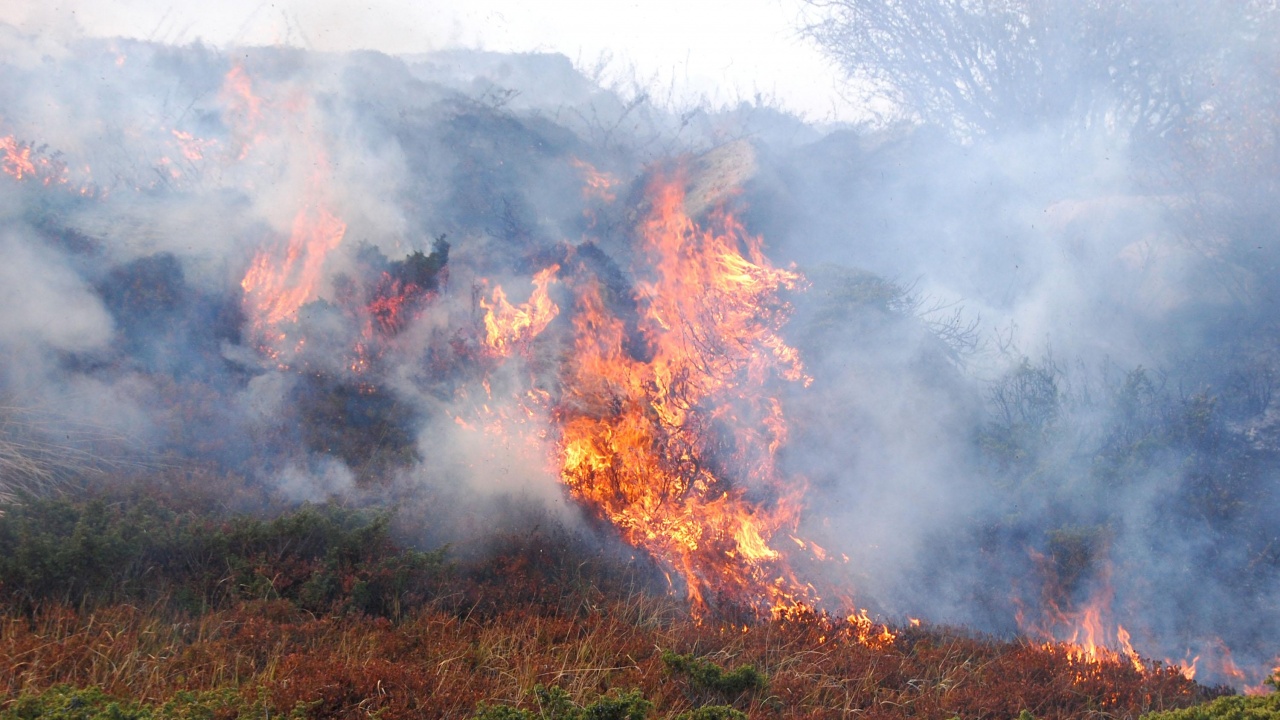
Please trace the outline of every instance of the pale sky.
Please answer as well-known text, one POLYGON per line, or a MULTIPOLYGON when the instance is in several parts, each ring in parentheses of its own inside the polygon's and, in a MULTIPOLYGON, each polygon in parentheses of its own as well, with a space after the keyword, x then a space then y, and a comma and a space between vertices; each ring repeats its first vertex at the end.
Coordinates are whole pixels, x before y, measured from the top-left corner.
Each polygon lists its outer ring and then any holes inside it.
POLYGON ((838 98, 836 72, 811 44, 796 37, 804 4, 799 0, 617 0, 532 2, 525 0, 224 0, 209 2, 167 2, 163 0, 0 0, 0 19, 33 33, 69 32, 74 27, 92 35, 136 37, 180 45, 198 40, 221 47, 233 44, 290 44, 320 50, 376 49, 391 53, 411 53, 458 47, 505 51, 546 51, 563 53, 580 66, 592 67, 603 52, 611 54, 617 71, 633 65, 639 77, 674 84, 678 95, 687 98, 703 94, 723 103, 762 92, 814 120, 847 119, 855 113, 838 98))

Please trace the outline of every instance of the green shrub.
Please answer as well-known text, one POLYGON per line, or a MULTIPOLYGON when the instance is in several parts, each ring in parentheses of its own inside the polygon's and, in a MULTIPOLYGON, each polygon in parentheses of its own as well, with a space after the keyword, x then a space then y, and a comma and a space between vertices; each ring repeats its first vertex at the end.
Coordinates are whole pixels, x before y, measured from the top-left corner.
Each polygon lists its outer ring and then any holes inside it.
POLYGON ((1183 709, 1152 713, 1143 716, 1142 720, 1280 720, 1280 693, 1274 692, 1264 696, 1231 696, 1219 698, 1211 702, 1183 709))
POLYGON ((706 706, 682 713, 676 716, 676 720, 748 720, 748 716, 741 711, 725 705, 706 706))
POLYGON ((107 695, 98 688, 90 688, 78 690, 65 686, 57 686, 43 693, 22 695, 12 704, 0 712, 0 720, 150 720, 154 717, 150 711, 132 703, 121 703, 107 695))
POLYGON ((305 506, 274 518, 241 517, 221 520, 170 510, 146 499, 131 504, 34 498, 7 507, 0 517, 0 599, 31 607, 45 601, 98 604, 165 600, 194 611, 240 599, 286 599, 311 612, 349 611, 394 618, 427 598, 445 572, 444 550, 428 553, 402 549, 390 539, 389 514, 354 511, 335 506, 305 506))
POLYGON ((77 689, 66 685, 58 685, 42 692, 24 694, 0 712, 0 720, 210 720, 232 717, 267 717, 277 714, 261 699, 255 702, 247 702, 236 690, 229 688, 200 692, 181 691, 159 706, 148 706, 111 697, 97 687, 77 689))
POLYGON ((494 705, 480 704, 471 720, 643 720, 653 708, 653 704, 644 699, 642 692, 638 690, 619 692, 599 697, 586 707, 575 704, 568 692, 561 688, 537 685, 532 692, 539 710, 535 712, 504 705, 494 705))
POLYGON ((670 651, 664 651, 662 655, 663 662, 670 670, 687 675, 695 686, 731 696, 735 696, 750 690, 764 690, 767 685, 767 678, 752 665, 741 665, 730 672, 708 660, 696 658, 691 654, 680 655, 670 651))

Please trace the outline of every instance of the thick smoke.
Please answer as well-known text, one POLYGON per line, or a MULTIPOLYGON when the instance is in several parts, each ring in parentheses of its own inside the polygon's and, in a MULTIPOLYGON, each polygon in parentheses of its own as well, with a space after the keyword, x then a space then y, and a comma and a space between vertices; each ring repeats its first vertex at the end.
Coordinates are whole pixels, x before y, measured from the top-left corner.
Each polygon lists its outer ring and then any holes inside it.
MULTIPOLYGON (((779 267, 793 262, 808 277, 785 331, 813 381, 776 386, 790 428, 781 467, 808 491, 799 536, 821 545, 833 560, 804 567, 828 601, 999 633, 1070 639, 1074 617, 1098 608, 1109 646, 1123 624, 1141 654, 1200 664, 1201 679, 1255 684, 1280 648, 1274 340, 1276 124, 1274 13, 1251 7, 1238 21, 1192 4, 1184 36, 1160 13, 1136 4, 1105 23, 1093 8, 1020 16, 1036 43, 994 20, 967 41, 978 58, 1005 57, 960 94, 938 93, 939 70, 895 49, 936 41, 925 29, 982 27, 956 21, 969 4, 939 3, 937 23, 877 24, 877 17, 833 11, 810 29, 889 118, 867 128, 816 128, 767 107, 663 109, 636 93, 598 87, 559 56, 452 52, 400 57, 75 38, 61 43, 1 27, 0 136, 13 138, 2 177, 0 397, 115 432, 123 454, 177 457, 242 473, 296 501, 385 492, 438 508, 451 534, 492 527, 491 508, 531 503, 567 523, 579 518, 548 460, 556 442, 547 417, 520 399, 532 389, 555 393, 570 320, 562 313, 535 342, 499 363, 481 347, 485 306, 501 286, 517 304, 534 293, 534 273, 569 260, 608 289, 626 322, 632 238, 653 167, 686 155, 692 206, 733 205, 779 267), (260 258, 283 265, 298 234, 340 238, 288 320, 263 327, 242 283, 260 258), (1128 76, 1127 52, 1158 71, 1128 76), (916 38, 883 33, 887 26, 916 28, 916 38)), ((567 288, 554 285, 551 299, 570 308, 567 288)), ((291 266, 300 278, 309 249, 291 266)))

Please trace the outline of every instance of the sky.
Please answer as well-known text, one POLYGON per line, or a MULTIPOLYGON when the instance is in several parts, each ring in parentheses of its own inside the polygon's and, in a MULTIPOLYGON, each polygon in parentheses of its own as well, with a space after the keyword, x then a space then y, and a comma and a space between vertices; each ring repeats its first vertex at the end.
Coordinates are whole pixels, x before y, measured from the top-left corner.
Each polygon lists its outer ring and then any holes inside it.
POLYGON ((853 109, 840 99, 838 73, 813 44, 797 36, 806 6, 801 0, 617 0, 538 2, 511 0, 224 0, 214 3, 176 3, 151 0, 5 0, 0 3, 0 19, 34 34, 72 33, 139 38, 179 45, 199 41, 216 46, 286 44, 328 51, 371 49, 400 54, 462 47, 508 52, 557 52, 566 55, 580 68, 590 69, 608 57, 608 72, 625 76, 634 68, 635 77, 672 89, 676 100, 692 100, 704 95, 714 103, 731 103, 760 94, 814 121, 851 119, 853 109))

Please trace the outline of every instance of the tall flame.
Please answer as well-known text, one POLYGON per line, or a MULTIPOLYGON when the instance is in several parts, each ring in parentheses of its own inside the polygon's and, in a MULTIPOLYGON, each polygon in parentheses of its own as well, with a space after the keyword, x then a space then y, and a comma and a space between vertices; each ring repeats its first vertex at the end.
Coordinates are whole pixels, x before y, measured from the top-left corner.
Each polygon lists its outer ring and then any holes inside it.
POLYGON ((515 306, 510 303, 501 287, 495 287, 492 301, 480 300, 481 305, 486 311, 484 322, 486 329, 486 344, 500 355, 506 355, 514 344, 538 335, 559 314, 559 308, 549 297, 548 286, 560 269, 558 265, 553 265, 538 272, 533 279, 534 290, 529 300, 520 306, 515 306))
MULTIPOLYGON (((494 358, 505 357, 547 327, 560 310, 549 298, 546 287, 557 272, 572 300, 556 381, 557 396, 538 389, 517 401, 527 418, 544 417, 551 422, 555 472, 572 497, 596 516, 609 522, 629 544, 647 551, 671 576, 678 575, 697 615, 715 611, 823 623, 828 633, 878 648, 895 641, 896 635, 845 599, 846 616, 834 618, 819 611, 817 591, 797 577, 786 551, 794 544, 821 562, 827 551, 797 536, 804 479, 784 476, 776 455, 787 439, 787 424, 776 392, 782 382, 810 383, 797 353, 780 335, 791 309, 783 294, 806 284, 799 272, 775 267, 764 257, 761 237, 751 235, 735 217, 722 209, 701 226, 687 212, 683 176, 656 179, 647 189, 650 208, 636 232, 634 294, 628 298, 598 275, 586 259, 538 272, 529 302, 513 306, 499 286, 479 304, 485 309, 485 346, 494 358)), ((483 404, 481 413, 498 421, 481 423, 486 432, 506 433, 511 415, 483 404)), ((476 427, 459 416, 461 427, 476 427)))
POLYGON ((302 207, 295 216, 289 241, 282 258, 266 251, 259 252, 241 283, 250 320, 259 340, 268 343, 274 327, 285 320, 293 319, 301 306, 313 298, 327 254, 341 243, 346 229, 345 223, 324 205, 317 203, 302 207))
POLYGON ((781 610, 810 598, 810 590, 795 578, 783 554, 770 543, 778 530, 796 525, 802 482, 783 480, 773 454, 785 439, 786 427, 779 405, 764 389, 774 376, 801 381, 805 376, 796 354, 777 334, 789 310, 778 294, 803 282, 798 273, 771 267, 759 251, 760 239, 747 234, 731 216, 720 213, 712 230, 701 228, 685 214, 682 178, 655 182, 650 189, 653 209, 640 231, 640 250, 653 272, 639 283, 640 329, 649 347, 643 358, 630 351, 626 326, 605 304, 598 281, 583 282, 576 299, 574 358, 563 374, 565 394, 554 413, 560 428, 560 475, 574 497, 614 524, 629 543, 644 548, 683 577, 690 599, 699 610, 714 601, 743 605, 757 611, 781 610))
POLYGON ((250 76, 242 64, 237 64, 230 69, 225 77, 220 95, 226 107, 225 117, 231 126, 236 148, 237 159, 242 160, 246 158, 253 147, 262 137, 259 128, 263 115, 263 100, 255 94, 250 76))

